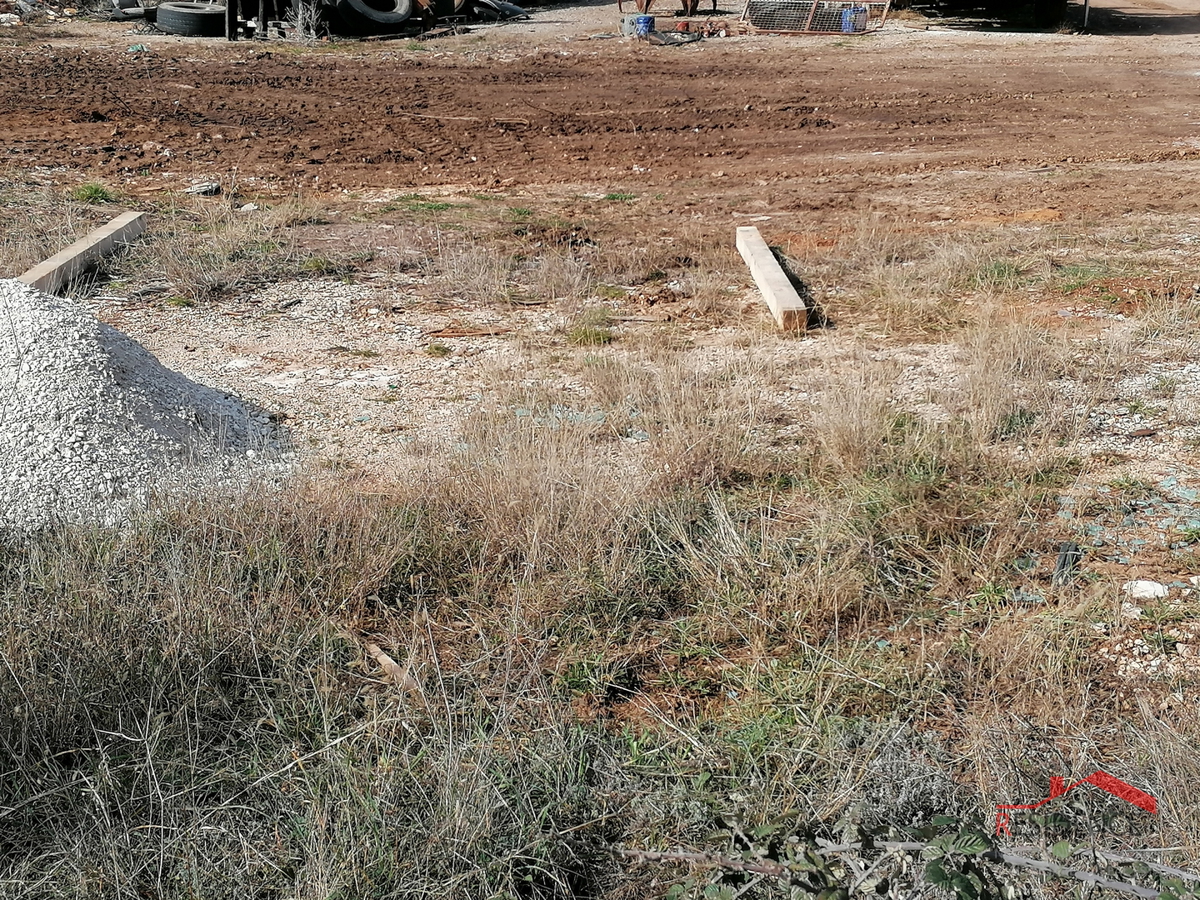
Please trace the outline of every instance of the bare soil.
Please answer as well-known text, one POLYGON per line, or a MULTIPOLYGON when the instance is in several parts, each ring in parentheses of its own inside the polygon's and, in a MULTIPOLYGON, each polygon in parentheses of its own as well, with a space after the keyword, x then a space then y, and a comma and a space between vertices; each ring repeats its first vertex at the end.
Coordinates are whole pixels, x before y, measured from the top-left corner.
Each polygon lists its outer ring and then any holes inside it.
MULTIPOLYGON (((1194 122, 1196 35, 1131 36, 923 31, 896 24, 868 37, 732 37, 684 47, 655 47, 627 40, 585 40, 597 28, 571 27, 572 8, 539 12, 551 25, 492 30, 425 44, 340 44, 307 51, 278 43, 265 46, 130 35, 126 25, 77 25, 64 38, 2 48, 0 153, 17 166, 65 167, 88 177, 126 178, 145 186, 182 177, 231 172, 327 190, 444 184, 507 185, 592 183, 698 187, 708 179, 725 178, 731 192, 754 193, 780 208, 800 213, 880 202, 880 192, 904 186, 904 207, 1010 216, 1031 208, 1053 207, 1065 215, 1119 215, 1134 209, 1186 210, 1193 200, 1192 165, 1176 166, 1200 153, 1200 128, 1194 122), (1067 185, 1052 185, 1023 171, 1066 164, 1078 175, 1067 185), (127 52, 133 40, 150 47, 149 52, 127 52)), ((580 20, 596 21, 593 7, 580 20)))

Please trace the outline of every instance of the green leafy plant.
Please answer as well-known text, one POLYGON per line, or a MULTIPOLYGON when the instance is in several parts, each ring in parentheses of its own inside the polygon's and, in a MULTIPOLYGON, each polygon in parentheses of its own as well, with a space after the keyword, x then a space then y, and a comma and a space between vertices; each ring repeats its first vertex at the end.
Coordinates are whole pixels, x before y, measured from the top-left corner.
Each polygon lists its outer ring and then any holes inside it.
POLYGON ((70 198, 78 202, 93 204, 101 204, 113 202, 115 198, 115 194, 102 184, 91 182, 77 186, 70 193, 70 198))
POLYGON ((922 894, 921 883, 943 890, 957 900, 1013 900, 1039 880, 1073 881, 1118 893, 1151 896, 1150 890, 1158 890, 1160 900, 1192 900, 1200 896, 1200 879, 1186 872, 1060 841, 1048 848, 1049 859, 1035 859, 1007 851, 977 822, 965 822, 950 816, 934 816, 926 826, 901 830, 884 826, 865 827, 850 813, 831 829, 775 821, 750 828, 733 820, 719 837, 728 842, 728 849, 720 853, 668 852, 621 850, 622 855, 646 861, 688 862, 708 869, 691 875, 673 887, 667 897, 730 900, 744 896, 762 881, 786 887, 787 896, 807 900, 851 900, 858 897, 904 898, 922 894), (1068 863, 1076 856, 1087 854, 1095 870, 1068 863))

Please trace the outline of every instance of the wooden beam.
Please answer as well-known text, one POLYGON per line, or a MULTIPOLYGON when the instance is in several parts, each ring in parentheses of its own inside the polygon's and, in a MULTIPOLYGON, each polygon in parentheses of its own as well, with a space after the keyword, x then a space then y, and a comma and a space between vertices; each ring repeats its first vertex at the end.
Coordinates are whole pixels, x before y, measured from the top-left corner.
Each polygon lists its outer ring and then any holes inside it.
POLYGON ((146 212, 127 212, 117 217, 52 257, 19 276, 18 280, 47 293, 55 293, 100 258, 111 253, 120 245, 133 240, 145 230, 146 212))
POLYGON ((749 268, 759 290, 781 329, 792 331, 804 330, 807 326, 808 309, 756 227, 737 227, 736 246, 749 268))

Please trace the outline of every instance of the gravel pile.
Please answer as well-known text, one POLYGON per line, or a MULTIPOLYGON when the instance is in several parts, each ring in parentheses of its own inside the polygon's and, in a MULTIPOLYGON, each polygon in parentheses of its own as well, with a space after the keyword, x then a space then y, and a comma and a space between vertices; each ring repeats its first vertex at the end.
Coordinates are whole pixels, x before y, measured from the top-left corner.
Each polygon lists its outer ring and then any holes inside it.
POLYGON ((76 303, 44 294, 14 280, 0 280, 0 523, 26 527, 56 520, 113 522, 152 490, 236 478, 264 451, 275 451, 277 436, 268 416, 225 394, 195 382, 167 368, 135 341, 96 319, 90 311, 76 303))

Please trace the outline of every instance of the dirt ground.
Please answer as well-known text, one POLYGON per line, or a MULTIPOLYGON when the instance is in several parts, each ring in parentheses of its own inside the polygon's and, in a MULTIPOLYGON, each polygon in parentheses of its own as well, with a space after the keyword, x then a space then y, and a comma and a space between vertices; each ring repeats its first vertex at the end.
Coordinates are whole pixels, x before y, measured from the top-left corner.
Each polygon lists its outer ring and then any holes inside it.
POLYGON ((289 44, 233 44, 131 34, 127 24, 76 24, 20 46, 0 41, 5 76, 0 86, 0 154, 14 165, 60 167, 91 177, 103 175, 149 189, 224 172, 322 190, 462 184, 485 186, 582 184, 690 188, 714 178, 728 179, 705 193, 749 193, 778 209, 804 213, 861 205, 880 205, 916 215, 1015 214, 1032 207, 1054 207, 1066 215, 1117 216, 1134 209, 1187 210, 1194 192, 1185 162, 1200 152, 1200 127, 1194 121, 1196 34, 990 34, 913 28, 907 19, 868 37, 732 37, 684 47, 656 47, 624 39, 586 40, 589 34, 617 25, 615 7, 542 9, 536 22, 490 29, 426 44, 348 43, 303 50, 289 44), (1074 177, 1061 184, 1026 172, 1048 166, 1067 166, 1074 177), (128 52, 138 42, 149 52, 128 52))

